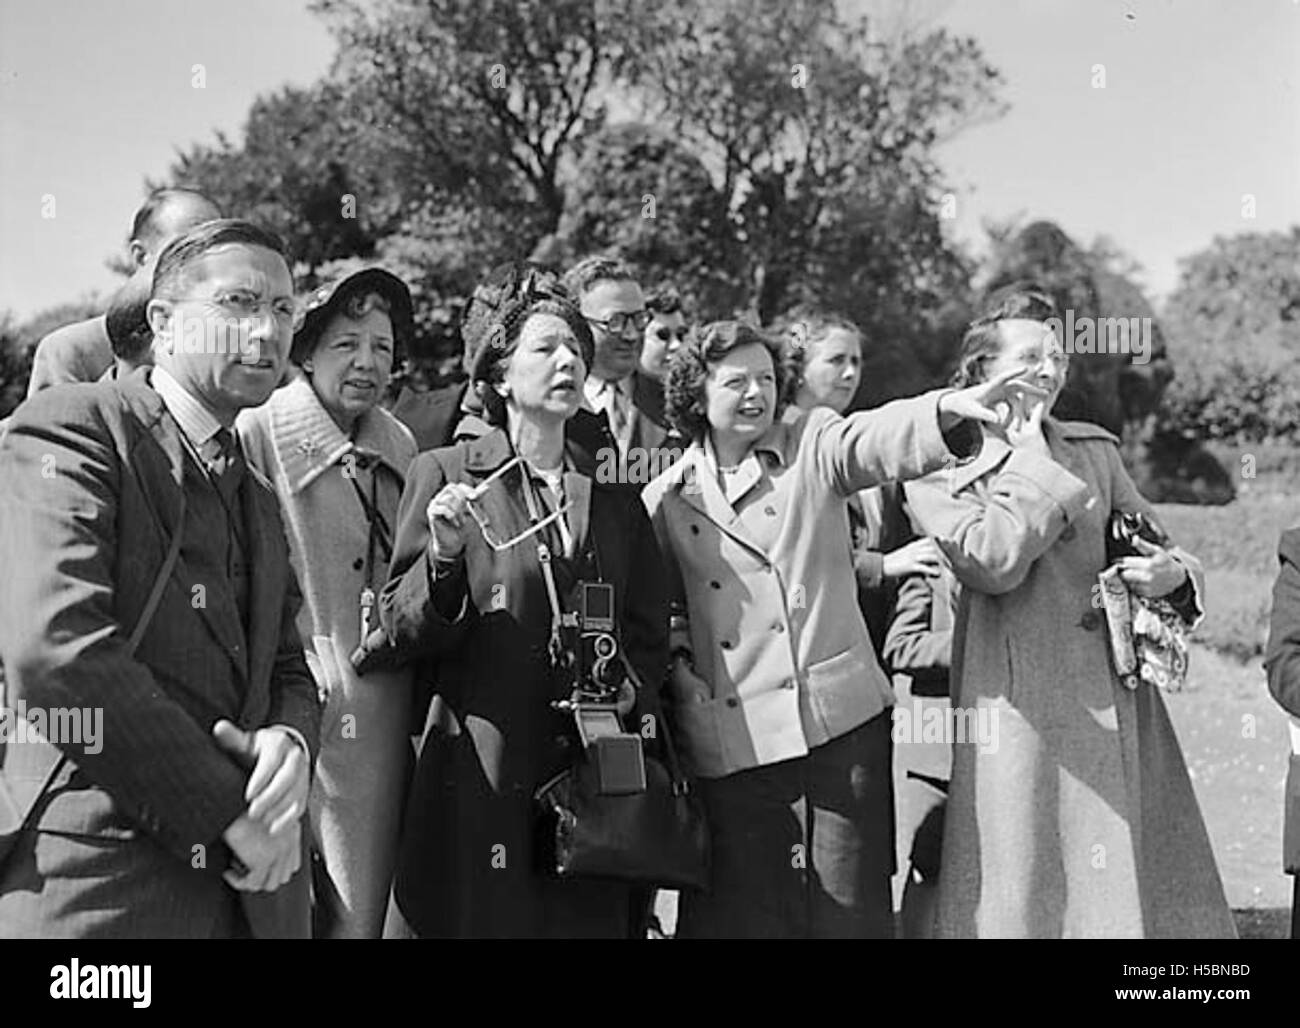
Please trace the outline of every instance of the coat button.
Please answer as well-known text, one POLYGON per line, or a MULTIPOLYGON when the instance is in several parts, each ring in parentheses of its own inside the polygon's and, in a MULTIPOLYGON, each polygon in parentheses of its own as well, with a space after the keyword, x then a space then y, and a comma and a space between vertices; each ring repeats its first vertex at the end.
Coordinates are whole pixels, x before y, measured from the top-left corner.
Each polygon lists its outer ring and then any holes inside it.
POLYGON ((1101 622, 1101 616, 1095 611, 1087 611, 1082 616, 1079 623, 1081 627, 1087 631, 1093 631, 1097 629, 1101 622))
POLYGON ((557 735, 554 740, 557 747, 563 750, 568 750, 571 745, 570 739, 564 735, 557 735))
POLYGON ((773 624, 773 631, 779 634, 784 633, 785 629, 784 625, 780 623, 773 624))
POLYGON ((769 516, 776 516, 777 512, 773 506, 769 505, 765 507, 765 514, 769 516))
POLYGON ((364 559, 359 557, 352 562, 352 566, 354 570, 362 570, 364 566, 364 559))
POLYGON ((1077 534, 1077 530, 1073 524, 1065 526, 1059 537, 1062 541, 1068 542, 1074 539, 1077 534))
POLYGON ((720 590, 721 586, 720 582, 716 581, 710 581, 710 587, 716 590, 720 590))
POLYGON ((725 650, 729 650, 733 648, 733 643, 728 640, 723 640, 720 644, 721 648, 725 650))
POLYGON ((700 530, 698 525, 692 524, 690 527, 691 533, 694 535, 700 535, 700 530))
POLYGON ((782 683, 781 689, 792 690, 796 688, 797 684, 796 679, 789 679, 782 683))
POLYGON ((727 697, 726 701, 726 705, 733 708, 737 707, 739 704, 738 698, 733 696, 731 697, 727 697))

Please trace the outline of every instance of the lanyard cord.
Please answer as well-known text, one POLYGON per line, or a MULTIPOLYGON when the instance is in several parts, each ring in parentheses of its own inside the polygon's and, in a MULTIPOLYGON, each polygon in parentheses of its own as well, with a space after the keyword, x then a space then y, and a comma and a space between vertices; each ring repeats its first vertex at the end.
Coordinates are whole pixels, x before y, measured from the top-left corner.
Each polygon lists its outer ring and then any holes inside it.
POLYGON ((392 548, 389 525, 378 508, 378 463, 371 468, 371 495, 368 500, 355 475, 349 476, 356 496, 369 523, 365 577, 360 596, 360 617, 359 638, 364 644, 371 630, 370 621, 376 598, 373 587, 376 544, 382 550, 385 563, 391 562, 392 548))
MULTIPOLYGON (((553 664, 559 665, 563 659, 562 628, 562 611, 551 565, 552 556, 550 548, 539 533, 536 549, 538 560, 542 571, 551 612, 551 629, 548 647, 553 664)), ((540 503, 535 493, 527 461, 520 464, 523 493, 531 525, 535 525, 541 520, 540 503)))
POLYGON ((377 465, 371 471, 371 495, 368 500, 356 476, 349 476, 357 498, 367 519, 369 531, 368 546, 365 575, 367 588, 373 581, 376 545, 380 549, 385 563, 391 562, 392 553, 391 530, 378 505, 378 470, 377 465))

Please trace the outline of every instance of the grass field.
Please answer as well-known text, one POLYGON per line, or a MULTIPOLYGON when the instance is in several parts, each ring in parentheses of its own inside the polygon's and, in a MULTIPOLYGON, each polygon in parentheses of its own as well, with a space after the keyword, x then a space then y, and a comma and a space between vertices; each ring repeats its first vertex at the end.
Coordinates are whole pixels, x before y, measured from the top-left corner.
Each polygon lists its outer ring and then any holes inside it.
POLYGON ((1285 938, 1288 932, 1292 882, 1281 870, 1282 807, 1289 744, 1286 717, 1268 693, 1259 659, 1244 663, 1200 646, 1194 649, 1187 690, 1165 697, 1207 825, 1227 894, 1243 937, 1285 938))
POLYGON ((1160 505, 1156 513, 1177 542, 1202 560, 1206 570, 1206 619, 1196 634, 1188 689, 1167 701, 1209 829, 1226 889, 1243 937, 1287 937, 1292 880, 1280 871, 1283 792, 1289 746, 1286 717, 1267 692, 1261 660, 1267 636, 1272 585, 1278 569, 1276 550, 1281 531, 1300 524, 1300 483, 1291 475, 1277 474, 1244 483, 1236 501, 1219 508, 1160 505))
POLYGON ((1281 531, 1300 524, 1300 483, 1289 489, 1285 480, 1273 479, 1245 488, 1235 501, 1223 507, 1198 507, 1178 505, 1158 505, 1157 514, 1166 529, 1182 547, 1199 557, 1206 568, 1207 616, 1195 639, 1220 652, 1244 660, 1263 655, 1272 584, 1278 570, 1277 545, 1281 531))

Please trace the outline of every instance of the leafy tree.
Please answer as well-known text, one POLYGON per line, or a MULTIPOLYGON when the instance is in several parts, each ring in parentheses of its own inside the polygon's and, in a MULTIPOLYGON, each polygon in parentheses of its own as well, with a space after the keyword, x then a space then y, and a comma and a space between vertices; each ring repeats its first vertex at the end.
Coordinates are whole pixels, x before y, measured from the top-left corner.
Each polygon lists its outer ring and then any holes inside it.
POLYGON ((371 168, 356 147, 353 129, 340 114, 342 98, 338 87, 326 81, 308 89, 287 88, 254 100, 239 145, 220 132, 214 144, 200 144, 179 155, 169 174, 170 181, 197 189, 215 201, 227 214, 252 219, 277 232, 309 272, 328 260, 373 253, 377 239, 394 229, 398 214, 389 200, 361 187, 370 181, 371 168))
POLYGON ((624 68, 624 94, 643 122, 592 136, 571 185, 560 233, 565 251, 620 249, 657 281, 668 279, 696 298, 700 317, 728 316, 742 310, 764 324, 797 305, 830 305, 861 323, 868 341, 861 403, 874 403, 932 384, 941 376, 969 304, 970 261, 946 240, 939 212, 944 190, 932 149, 962 127, 1001 111, 995 97, 998 79, 973 42, 940 31, 898 34, 882 43, 869 22, 841 20, 833 3, 819 0, 722 2, 706 6, 672 1, 638 13, 627 29, 634 41, 624 68), (656 201, 656 218, 643 216, 647 193, 656 201))
POLYGON ((1171 352, 1178 370, 1164 427, 1188 437, 1221 439, 1235 443, 1270 440, 1300 442, 1300 226, 1287 232, 1247 233, 1227 238, 1217 237, 1208 248, 1182 261, 1179 284, 1166 303, 1171 352))
POLYGON ((674 285, 693 310, 713 316, 744 306, 746 289, 736 273, 739 262, 738 246, 721 196, 700 160, 666 133, 641 123, 626 123, 605 129, 589 138, 566 191, 566 209, 553 245, 541 252, 550 262, 565 266, 592 252, 616 252, 636 267, 646 287, 674 285))
POLYGON ((972 263, 946 239, 939 211, 944 191, 933 149, 957 130, 1001 111, 995 95, 1000 80, 973 42, 938 30, 879 33, 880 24, 841 18, 832 0, 723 0, 706 6, 674 0, 647 6, 619 0, 316 0, 340 45, 328 79, 309 90, 285 90, 254 105, 242 147, 223 139, 182 156, 173 174, 211 193, 234 212, 251 214, 282 230, 302 258, 305 286, 334 262, 360 256, 400 262, 438 325, 484 271, 504 258, 531 256, 563 263, 592 250, 621 250, 649 280, 675 282, 707 318, 745 312, 765 323, 799 303, 833 304, 861 323, 870 341, 868 382, 861 398, 871 402, 927 385, 940 375, 968 305, 972 263), (337 208, 343 194, 357 196, 357 219, 341 221, 337 208), (653 199, 654 218, 644 217, 647 194, 653 199))
POLYGON ((682 0, 657 5, 643 27, 634 79, 649 111, 713 169, 734 230, 754 312, 763 322, 855 269, 858 276, 841 290, 862 298, 863 285, 874 285, 876 295, 857 301, 862 316, 878 301, 903 286, 896 271, 906 267, 923 293, 935 277, 964 272, 943 241, 939 223, 940 175, 932 153, 936 145, 973 120, 998 113, 998 73, 985 62, 972 39, 955 39, 942 29, 880 43, 867 20, 845 21, 830 0, 722 0, 705 8, 682 0), (874 268, 843 262, 873 256, 890 251, 874 268))
POLYGON ((335 69, 354 119, 370 129, 382 127, 389 163, 408 181, 421 184, 430 197, 465 196, 484 206, 528 216, 515 224, 518 234, 532 237, 525 249, 556 228, 564 210, 561 167, 583 135, 600 127, 604 117, 603 89, 619 77, 624 62, 620 12, 610 5, 578 0, 382 0, 372 14, 353 0, 319 0, 313 8, 328 18, 341 46, 335 69))
POLYGON ((90 296, 83 299, 58 305, 41 311, 21 323, 11 311, 0 312, 0 418, 8 416, 25 398, 35 349, 40 340, 59 327, 93 317, 103 312, 103 305, 97 297, 90 296))

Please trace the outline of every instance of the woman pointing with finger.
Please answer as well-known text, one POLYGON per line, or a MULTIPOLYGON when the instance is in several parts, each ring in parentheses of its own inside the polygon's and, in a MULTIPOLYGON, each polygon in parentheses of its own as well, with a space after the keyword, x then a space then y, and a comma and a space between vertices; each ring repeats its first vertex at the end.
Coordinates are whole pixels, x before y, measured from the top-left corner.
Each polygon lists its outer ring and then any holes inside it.
MULTIPOLYGON (((973 721, 997 724, 996 745, 956 741, 937 894, 939 937, 1234 937, 1234 928, 1199 807, 1161 693, 1151 681, 1122 679, 1112 660, 1112 633, 1098 577, 1108 569, 1107 536, 1113 513, 1151 517, 1151 509, 1125 471, 1115 437, 1090 423, 1054 421, 1048 413, 1064 385, 1068 360, 1048 323, 1056 311, 1046 295, 1027 289, 1010 292, 966 332, 954 385, 982 381, 1019 369, 1001 427, 985 425, 984 447, 976 460, 906 485, 908 503, 926 532, 940 541, 962 590, 952 642, 953 703, 973 721)), ((1171 620, 1193 627, 1200 619, 1200 564, 1182 550, 1140 543, 1136 554, 1118 561, 1118 577, 1141 602, 1160 602, 1171 620)))
POLYGON ((957 459, 977 432, 965 419, 997 419, 990 406, 1003 398, 1010 374, 963 391, 939 391, 844 418, 823 406, 788 421, 778 417, 783 373, 775 341, 740 322, 717 322, 682 344, 669 370, 669 416, 693 440, 683 459, 649 485, 644 496, 670 567, 679 609, 669 690, 677 739, 699 783, 709 821, 714 861, 710 892, 682 895, 677 934, 684 937, 888 937, 894 930, 889 880, 894 868, 890 689, 858 607, 846 505, 857 491, 891 480, 912 478, 957 459))

